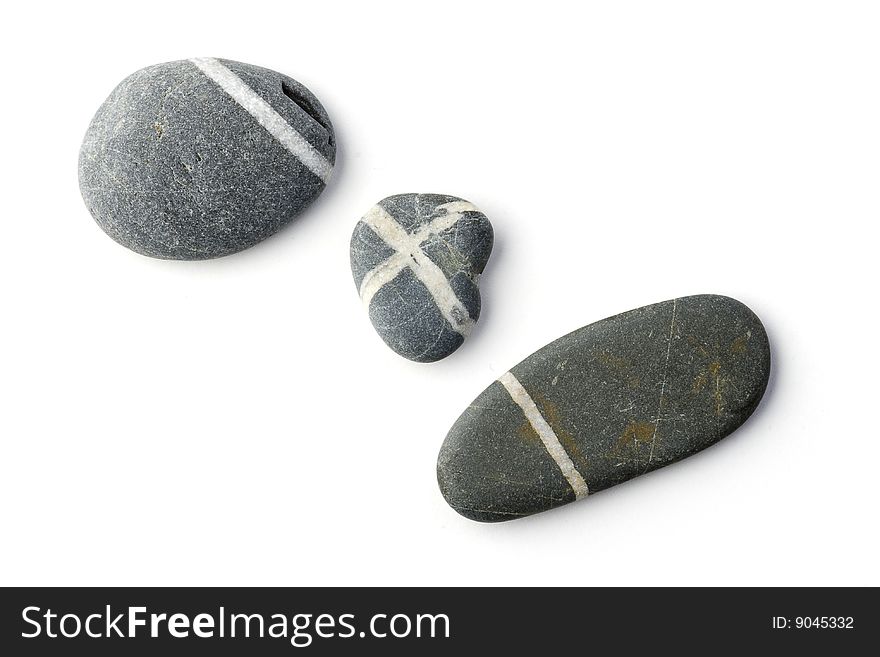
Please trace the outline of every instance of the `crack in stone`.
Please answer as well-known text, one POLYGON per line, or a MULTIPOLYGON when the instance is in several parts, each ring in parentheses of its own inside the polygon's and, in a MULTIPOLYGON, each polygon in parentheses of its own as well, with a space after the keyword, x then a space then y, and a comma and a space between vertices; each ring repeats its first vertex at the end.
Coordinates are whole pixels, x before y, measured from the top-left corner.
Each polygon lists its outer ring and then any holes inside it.
POLYGON ((654 422, 654 428, 652 436, 649 457, 643 472, 647 472, 649 466, 653 459, 657 433, 661 419, 664 402, 665 387, 667 382, 669 362, 671 354, 671 346, 674 330, 677 306, 677 299, 673 299, 673 305, 669 333, 667 341, 667 348, 661 387, 657 416, 654 422))

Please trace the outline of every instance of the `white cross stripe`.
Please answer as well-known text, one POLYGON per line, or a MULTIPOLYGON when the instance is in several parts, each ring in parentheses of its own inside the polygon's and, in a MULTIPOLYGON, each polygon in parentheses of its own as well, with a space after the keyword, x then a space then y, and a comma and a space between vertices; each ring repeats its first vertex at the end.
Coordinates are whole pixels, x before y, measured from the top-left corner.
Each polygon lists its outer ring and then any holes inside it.
POLYGON ((243 108, 264 128, 306 167, 326 184, 334 166, 273 108, 238 76, 215 58, 194 58, 189 60, 202 72, 243 108))
POLYGON ((507 372, 498 379, 514 401, 523 411, 528 421, 539 437, 548 453, 553 459, 575 493, 576 498, 580 498, 589 494, 589 489, 587 484, 559 440, 555 432, 543 416, 534 401, 515 376, 511 372, 507 372))
POLYGON ((362 281, 360 288, 360 295, 363 302, 368 309, 375 293, 389 281, 394 279, 401 271, 409 265, 409 255, 397 251, 395 254, 367 273, 362 281))
POLYGON ((377 204, 370 209, 360 220, 372 228, 381 239, 398 252, 403 252, 408 249, 412 240, 411 236, 381 205, 377 204))
POLYGON ((429 292, 441 313, 454 330, 466 338, 475 324, 467 310, 457 297, 444 273, 421 248, 421 244, 432 236, 450 228, 461 219, 465 211, 477 211, 476 207, 466 201, 454 201, 437 207, 448 211, 410 234, 380 205, 374 206, 362 219, 385 243, 395 250, 394 254, 368 272, 360 284, 360 295, 367 309, 377 291, 408 267, 429 292))
POLYGON ((465 211, 478 211, 476 207, 466 201, 456 201, 437 206, 438 209, 445 209, 447 213, 436 218, 412 234, 412 239, 416 241, 419 245, 426 241, 430 236, 440 233, 450 228, 462 218, 465 211))

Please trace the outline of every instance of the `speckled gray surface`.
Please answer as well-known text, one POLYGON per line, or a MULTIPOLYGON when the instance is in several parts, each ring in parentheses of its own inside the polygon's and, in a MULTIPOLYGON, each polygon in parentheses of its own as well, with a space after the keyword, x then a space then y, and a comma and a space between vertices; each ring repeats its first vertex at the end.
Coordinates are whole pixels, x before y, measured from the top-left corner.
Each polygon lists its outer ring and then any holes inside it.
POLYGON ((480 394, 450 429, 438 457, 437 474, 442 495, 455 510, 471 519, 490 522, 517 518, 556 507, 669 464, 712 445, 739 427, 756 408, 766 388, 770 371, 770 346, 761 321, 742 303, 724 296, 698 295, 643 307, 591 324, 554 341, 519 363, 480 394))
POLYGON ((356 224, 351 240, 350 257, 354 280, 376 330, 389 347, 402 356, 418 362, 433 362, 448 356, 461 345, 479 318, 481 303, 478 281, 491 253, 494 234, 489 220, 472 203, 453 196, 433 194, 400 194, 383 199, 356 224))
POLYGON ((158 258, 194 260, 224 256, 254 245, 287 224, 321 193, 336 153, 334 131, 325 110, 311 92, 295 80, 268 69, 237 62, 205 58, 164 63, 139 70, 119 84, 97 112, 85 136, 79 156, 79 180, 83 198, 94 219, 111 238, 134 251, 158 258))

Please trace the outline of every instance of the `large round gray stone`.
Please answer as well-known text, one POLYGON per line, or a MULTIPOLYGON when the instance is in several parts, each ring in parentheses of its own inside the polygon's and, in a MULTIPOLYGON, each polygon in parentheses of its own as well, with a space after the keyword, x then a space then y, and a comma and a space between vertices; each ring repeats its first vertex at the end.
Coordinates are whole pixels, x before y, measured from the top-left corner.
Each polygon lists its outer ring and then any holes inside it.
POLYGON ((478 281, 492 250, 494 234, 489 219, 470 202, 449 195, 408 193, 388 197, 376 204, 356 225, 351 239, 350 256, 353 277, 373 325, 386 344, 399 354, 416 362, 433 362, 448 356, 460 346, 469 334, 480 315, 481 303, 478 281))
POLYGON ((437 468, 439 486, 447 502, 460 514, 478 521, 498 521, 521 517, 559 506, 674 462, 710 446, 739 427, 756 408, 766 388, 770 371, 770 348, 765 330, 756 315, 740 302, 722 296, 702 295, 682 298, 640 308, 588 325, 547 345, 511 369, 479 395, 454 424, 441 448, 437 468))
POLYGON ((335 160, 336 145, 332 125, 323 107, 308 89, 294 80, 268 69, 228 60, 201 58, 160 64, 139 70, 120 83, 98 110, 84 138, 79 157, 79 179, 82 196, 94 219, 111 238, 136 252, 159 258, 193 260, 227 255, 252 246, 288 223, 322 192, 335 160))

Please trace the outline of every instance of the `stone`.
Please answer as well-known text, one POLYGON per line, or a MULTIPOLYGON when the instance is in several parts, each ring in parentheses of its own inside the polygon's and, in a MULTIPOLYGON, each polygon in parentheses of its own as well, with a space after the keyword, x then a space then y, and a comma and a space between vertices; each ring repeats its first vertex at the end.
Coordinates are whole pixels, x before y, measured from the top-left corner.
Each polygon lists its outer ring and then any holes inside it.
POLYGON ((323 190, 335 161, 335 135, 328 115, 314 95, 297 81, 268 69, 224 59, 200 58, 155 65, 142 69, 122 81, 99 108, 86 133, 79 155, 79 184, 84 201, 99 226, 117 242, 143 255, 166 259, 194 260, 218 257, 241 251, 272 235, 306 208, 323 190))
POLYGON ((494 235, 491 223, 472 203, 456 197, 446 195, 409 193, 387 197, 377 204, 355 225, 350 246, 351 267, 356 286, 376 330, 389 347, 402 356, 416 362, 434 362, 452 354, 464 341, 480 316, 481 300, 478 282, 492 250, 494 235))
POLYGON ((440 451, 436 472, 443 497, 457 512, 473 520, 491 522, 517 518, 557 507, 672 463, 712 445, 739 427, 756 408, 767 386, 770 370, 770 350, 767 335, 758 317, 742 303, 724 296, 703 295, 680 298, 636 309, 583 327, 545 346, 502 375, 473 401, 451 428, 440 451))

